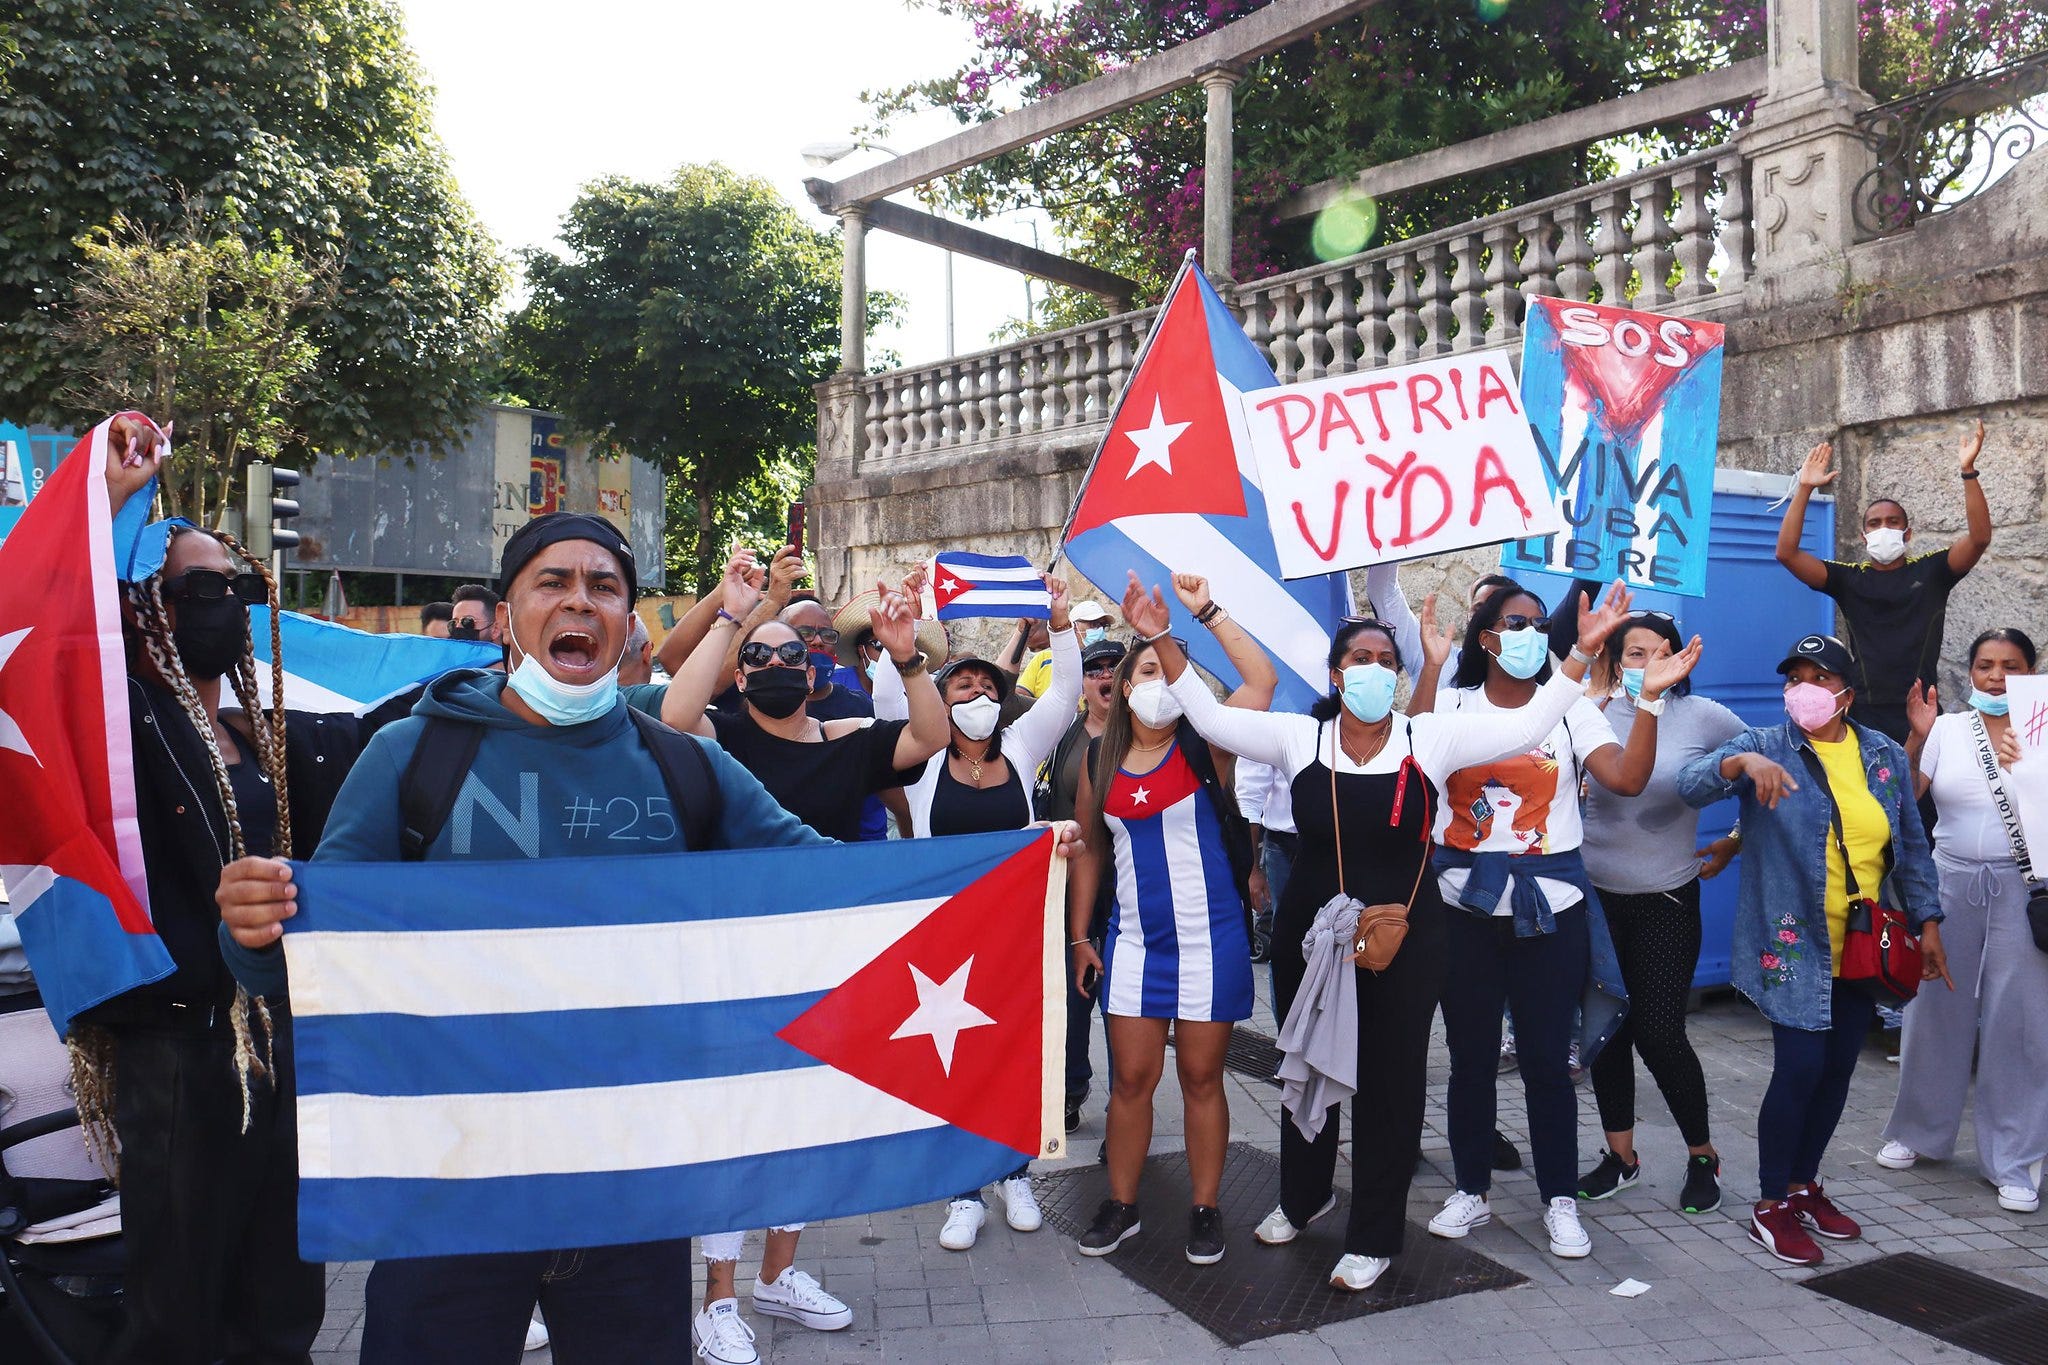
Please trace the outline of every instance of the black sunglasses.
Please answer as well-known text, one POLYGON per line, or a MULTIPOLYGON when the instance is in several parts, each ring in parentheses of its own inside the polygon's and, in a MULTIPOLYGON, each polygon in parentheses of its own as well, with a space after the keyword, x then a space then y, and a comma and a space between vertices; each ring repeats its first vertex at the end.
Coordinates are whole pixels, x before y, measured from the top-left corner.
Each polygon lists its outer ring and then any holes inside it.
POLYGON ((1103 662, 1084 667, 1084 676, 1090 678, 1108 677, 1114 674, 1118 665, 1118 662, 1103 662))
POLYGON ((1649 609, 1638 609, 1630 612, 1627 619, 1650 618, 1666 622, 1675 623, 1675 616, 1671 613, 1659 610, 1649 609))
POLYGON ((1540 631, 1547 630, 1550 624, 1548 618, 1539 616, 1533 617, 1516 613, 1500 616, 1493 628, 1496 634, 1504 630, 1536 629, 1540 631))
POLYGON ((231 594, 243 603, 253 605, 266 603, 268 596, 267 584, 261 574, 245 571, 231 576, 216 570, 193 569, 163 581, 162 595, 169 600, 219 601, 231 594))
POLYGON ((764 641, 754 640, 742 645, 738 653, 739 662, 747 667, 758 668, 765 667, 778 660, 785 666, 795 667, 803 665, 808 660, 808 651, 801 640, 787 641, 772 645, 764 641))
POLYGON ((841 638, 839 631, 831 627, 797 626, 793 628, 803 641, 820 643, 828 646, 836 646, 841 638))

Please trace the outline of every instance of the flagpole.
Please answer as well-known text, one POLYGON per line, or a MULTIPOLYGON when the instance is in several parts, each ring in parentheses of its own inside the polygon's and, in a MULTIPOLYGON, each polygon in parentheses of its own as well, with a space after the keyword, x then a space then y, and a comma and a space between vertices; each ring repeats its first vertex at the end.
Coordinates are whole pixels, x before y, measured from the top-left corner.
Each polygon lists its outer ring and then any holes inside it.
MULTIPOLYGON (((1159 307, 1159 312, 1131 363, 1124 388, 1117 396, 1103 437, 1089 463, 1056 542, 1045 572, 1053 572, 1063 556, 1068 532, 1078 512, 1079 503, 1090 484, 1119 418, 1130 389, 1130 379, 1138 373, 1189 273, 1195 268, 1196 249, 1191 247, 1187 251, 1159 307)), ((1098 585, 1104 592, 1113 591, 1114 585, 1098 585)))

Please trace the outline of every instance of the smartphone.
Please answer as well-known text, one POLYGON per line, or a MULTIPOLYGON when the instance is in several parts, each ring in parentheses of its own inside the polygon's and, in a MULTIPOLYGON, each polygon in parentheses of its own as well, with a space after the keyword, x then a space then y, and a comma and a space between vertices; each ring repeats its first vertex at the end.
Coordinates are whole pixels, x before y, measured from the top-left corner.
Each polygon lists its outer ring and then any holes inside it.
POLYGON ((789 504, 788 513, 788 533, 785 543, 795 548, 799 556, 803 555, 806 508, 805 502, 798 500, 789 504))
POLYGON ((1098 968, 1091 964, 1082 970, 1079 980, 1079 985, 1082 993, 1090 997, 1094 996, 1101 974, 1098 968))

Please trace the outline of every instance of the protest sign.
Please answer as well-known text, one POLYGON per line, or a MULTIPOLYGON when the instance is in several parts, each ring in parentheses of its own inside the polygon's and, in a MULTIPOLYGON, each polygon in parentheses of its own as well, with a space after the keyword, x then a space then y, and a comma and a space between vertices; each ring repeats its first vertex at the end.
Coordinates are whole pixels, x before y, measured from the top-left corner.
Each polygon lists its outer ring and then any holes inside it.
POLYGON ((1282 572, 1289 579, 1527 537, 1549 536, 1562 528, 1507 360, 1500 355, 1467 355, 1247 392, 1241 402, 1282 572))
POLYGON ((2037 875, 2048 875, 2048 676, 2023 675, 2006 677, 2010 724, 2014 733, 2020 737, 2023 759, 2010 770, 2008 784, 2011 797, 2016 805, 2037 875))
POLYGON ((1704 596, 1720 396, 1723 328, 1716 324, 1551 298, 1532 299, 1525 321, 1521 392, 1549 491, 1565 527, 1556 534, 1518 540, 1503 551, 1503 571, 1542 570, 1696 596, 1704 596))

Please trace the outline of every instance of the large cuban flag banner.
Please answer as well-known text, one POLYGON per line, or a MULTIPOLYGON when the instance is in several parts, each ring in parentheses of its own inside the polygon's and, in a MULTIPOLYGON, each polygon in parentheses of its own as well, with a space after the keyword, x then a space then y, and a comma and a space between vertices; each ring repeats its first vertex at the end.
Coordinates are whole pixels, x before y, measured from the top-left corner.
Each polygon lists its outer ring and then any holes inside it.
MULTIPOLYGON (((169 974, 174 966, 151 921, 137 821, 118 578, 142 532, 154 484, 131 496, 114 524, 105 476, 111 417, 92 429, 56 468, 0 548, 0 793, 6 793, 6 813, 0 817, 0 877, 47 1011, 60 1034, 85 1009, 169 974)), ((131 412, 119 415, 144 424, 149 419, 131 412)))
POLYGON ((284 923, 296 1052, 301 1254, 325 1262, 633 1243, 893 1209, 956 1195, 1062 1150, 1064 875, 1045 830, 892 843, 516 863, 295 864, 298 913, 284 923))
MULTIPOLYGON (((453 669, 488 667, 502 658, 500 646, 474 641, 399 634, 373 634, 286 610, 279 620, 286 709, 303 711, 361 713, 396 695, 453 669)), ((272 638, 269 608, 253 607, 249 613, 259 692, 264 705, 270 705, 272 638)))
MULTIPOLYGON (((1174 570, 1207 576, 1214 598, 1276 659, 1280 678, 1273 709, 1301 711, 1328 691, 1326 662, 1330 628, 1351 609, 1348 579, 1341 573, 1283 580, 1245 425, 1240 396, 1278 383, 1269 365, 1189 255, 1176 276, 1110 423, 1063 536, 1063 553, 1099 588, 1118 596, 1133 569, 1146 586, 1167 586, 1174 570)), ((1197 626, 1168 587, 1174 633, 1185 640, 1196 663, 1233 688, 1241 679, 1209 632, 1197 626)))

